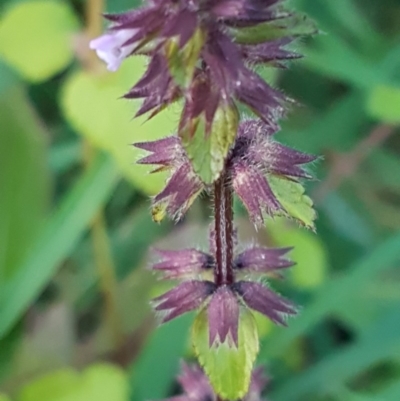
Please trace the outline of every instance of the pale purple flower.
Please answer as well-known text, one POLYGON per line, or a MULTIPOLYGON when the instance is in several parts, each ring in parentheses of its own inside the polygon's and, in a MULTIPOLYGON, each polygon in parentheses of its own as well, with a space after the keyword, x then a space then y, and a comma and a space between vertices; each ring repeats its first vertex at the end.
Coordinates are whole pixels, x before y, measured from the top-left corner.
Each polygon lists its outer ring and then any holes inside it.
POLYGON ((122 30, 111 31, 91 41, 89 45, 91 49, 95 50, 100 59, 106 62, 108 70, 114 72, 118 70, 123 60, 131 54, 135 46, 134 44, 125 44, 135 34, 136 30, 134 29, 120 29, 122 30))

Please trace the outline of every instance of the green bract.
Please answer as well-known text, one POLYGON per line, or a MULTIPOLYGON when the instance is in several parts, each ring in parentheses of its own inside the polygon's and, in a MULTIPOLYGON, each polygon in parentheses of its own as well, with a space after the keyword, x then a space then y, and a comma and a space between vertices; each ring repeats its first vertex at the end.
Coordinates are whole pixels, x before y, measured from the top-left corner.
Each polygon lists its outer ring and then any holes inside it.
POLYGON ((301 183, 278 177, 271 174, 268 178, 269 183, 277 199, 281 203, 288 215, 304 226, 311 229, 315 229, 314 222, 316 217, 316 213, 313 207, 313 200, 305 194, 305 189, 301 183))
POLYGON ((225 162, 228 152, 234 141, 239 121, 239 115, 235 106, 231 105, 227 105, 218 107, 210 132, 206 132, 205 127, 205 121, 201 115, 196 120, 190 120, 184 130, 182 130, 182 143, 185 149, 195 171, 200 177, 205 184, 211 184, 217 179, 224 168, 225 162))
POLYGON ((226 400, 237 400, 244 397, 248 390, 254 362, 259 349, 259 343, 256 324, 253 315, 245 307, 241 307, 239 320, 238 335, 238 348, 232 346, 227 338, 223 344, 217 343, 210 347, 209 342, 209 327, 207 313, 207 309, 203 309, 198 315, 192 327, 192 339, 195 352, 211 383, 216 393, 226 400))
POLYGON ((318 32, 317 27, 313 20, 306 15, 302 14, 294 14, 286 18, 280 19, 274 22, 267 22, 257 25, 249 27, 231 29, 230 31, 238 43, 245 44, 257 44, 269 41, 281 39, 286 37, 307 36, 315 34, 318 32))

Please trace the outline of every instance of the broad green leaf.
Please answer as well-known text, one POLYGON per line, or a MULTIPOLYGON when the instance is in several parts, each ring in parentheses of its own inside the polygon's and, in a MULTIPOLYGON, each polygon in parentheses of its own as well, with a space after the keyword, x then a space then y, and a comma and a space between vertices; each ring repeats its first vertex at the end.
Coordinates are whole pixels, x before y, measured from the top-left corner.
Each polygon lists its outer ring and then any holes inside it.
POLYGON ((400 124, 400 87, 387 86, 383 85, 380 85, 373 88, 370 93, 368 98, 367 105, 367 109, 370 115, 375 118, 387 123, 392 124, 400 124))
POLYGON ((11 401, 9 397, 8 396, 4 394, 0 394, 0 401, 11 401))
POLYGON ((89 367, 81 374, 71 369, 60 370, 41 377, 25 386, 20 393, 19 401, 107 401, 111 400, 116 401, 128 401, 128 381, 124 371, 117 367, 110 364, 97 364, 89 367))
POLYGON ((77 32, 78 28, 77 20, 72 10, 66 2, 51 0, 40 0, 18 3, 9 8, 0 21, 0 55, 27 79, 36 82, 45 80, 65 68, 73 60, 73 34, 77 32))
POLYGON ((308 228, 315 229, 314 222, 316 217, 316 213, 313 207, 313 200, 305 194, 305 190, 302 184, 294 181, 272 175, 268 175, 268 181, 272 190, 279 201, 287 212, 289 216, 293 218, 302 225, 308 228))
POLYGON ((316 34, 318 30, 313 20, 312 20, 304 14, 295 14, 285 18, 271 22, 271 21, 248 27, 231 29, 231 33, 234 37, 236 42, 243 44, 255 44, 275 40, 286 37, 306 36, 316 34))
POLYGON ((172 134, 176 126, 176 116, 172 109, 164 111, 146 122, 146 117, 132 118, 138 108, 139 102, 130 102, 120 98, 140 77, 144 71, 145 59, 138 57, 132 57, 124 62, 121 68, 115 73, 105 72, 96 76, 85 71, 79 71, 71 75, 65 83, 61 101, 63 111, 70 124, 82 135, 88 139, 96 146, 112 154, 124 176, 140 189, 149 194, 156 194, 165 182, 165 175, 161 173, 149 175, 149 167, 141 165, 135 165, 135 161, 144 153, 131 145, 132 143, 152 140, 172 134))
POLYGON ((256 324, 252 313, 243 307, 241 307, 238 334, 238 346, 237 348, 228 343, 230 339, 221 344, 214 343, 210 348, 209 341, 209 327, 206 307, 199 313, 192 328, 192 339, 195 351, 201 365, 204 369, 216 393, 226 400, 235 400, 243 398, 248 391, 254 362, 259 348, 259 343, 256 324))
POLYGON ((14 87, 7 90, 0 98, 0 157, 2 174, 0 174, 0 250, 0 284, 14 275, 43 222, 49 201, 50 179, 49 172, 45 163, 46 155, 45 133, 22 88, 14 87))
POLYGON ((62 261, 71 251, 90 223, 96 212, 102 207, 113 191, 119 179, 116 167, 112 161, 103 155, 99 155, 90 170, 86 172, 71 191, 65 198, 38 234, 18 267, 15 275, 4 287, 2 293, 2 299, 0 303, 0 338, 4 336, 21 316, 50 280, 62 261))
POLYGON ((316 288, 324 282, 327 274, 328 266, 327 253, 320 238, 316 235, 303 229, 289 225, 277 218, 275 221, 270 223, 267 228, 275 243, 279 246, 293 246, 293 250, 290 253, 290 258, 297 264, 290 270, 290 276, 294 284, 298 287, 308 289, 316 288))
POLYGON ((199 175, 205 184, 212 184, 219 176, 224 167, 226 157, 231 146, 235 139, 239 120, 239 116, 236 107, 226 105, 218 108, 214 118, 210 132, 206 133, 205 126, 205 121, 201 115, 195 122, 190 121, 186 127, 181 131, 182 142, 191 161, 194 169, 199 175), (192 134, 192 123, 194 126, 194 131, 192 134))

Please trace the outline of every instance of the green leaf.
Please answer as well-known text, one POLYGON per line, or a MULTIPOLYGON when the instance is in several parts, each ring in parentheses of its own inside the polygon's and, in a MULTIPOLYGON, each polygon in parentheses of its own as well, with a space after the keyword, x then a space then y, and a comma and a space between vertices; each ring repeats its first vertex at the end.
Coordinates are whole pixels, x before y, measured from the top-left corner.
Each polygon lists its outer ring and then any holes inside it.
POLYGON ((303 184, 270 174, 267 178, 273 192, 288 214, 291 217, 304 226, 311 229, 315 229, 314 222, 316 218, 316 213, 313 207, 313 200, 305 194, 305 190, 303 184))
POLYGON ((0 21, 0 55, 27 79, 36 82, 45 80, 66 67, 73 60, 73 35, 78 29, 77 19, 66 2, 48 0, 34 1, 18 3, 9 8, 0 21))
POLYGON ((4 394, 0 394, 0 401, 11 401, 9 397, 8 396, 4 394))
POLYGON ((243 307, 241 307, 238 334, 238 346, 237 348, 228 344, 228 340, 221 344, 214 343, 210 348, 209 341, 209 327, 206 307, 199 313, 192 328, 192 339, 195 351, 200 363, 204 369, 216 393, 226 400, 235 400, 243 398, 248 391, 254 362, 259 348, 259 344, 256 324, 252 313, 243 307))
POLYGON ((206 133, 204 120, 201 115, 195 122, 191 121, 181 132, 183 146, 184 146, 195 171, 198 174, 205 184, 212 184, 219 176, 224 167, 226 157, 231 146, 235 139, 239 120, 238 111, 234 105, 225 105, 218 108, 214 118, 210 132, 206 133), (195 128, 192 132, 192 123, 195 128))
POLYGON ((49 172, 45 163, 46 157, 45 133, 22 88, 15 87, 9 89, 0 99, 0 126, 2 127, 0 137, 0 158, 3 172, 8 172, 0 175, 0 247, 1 251, 0 264, 0 287, 2 282, 12 278, 26 254, 27 250, 38 233, 44 218, 49 201, 50 189, 50 179, 49 172))
POLYGON ((311 289, 320 286, 325 280, 328 268, 328 262, 327 253, 322 242, 318 236, 303 229, 286 224, 278 219, 268 224, 268 231, 277 245, 282 247, 290 245, 294 247, 290 254, 290 258, 296 263, 295 267, 291 269, 290 277, 295 286, 306 289, 311 289))
POLYGON ((19 397, 19 401, 40 401, 44 400, 53 401, 128 401, 128 382, 124 371, 121 369, 109 364, 98 364, 88 367, 81 375, 71 369, 65 369, 57 371, 41 377, 25 386, 22 390, 19 397))
POLYGON ((201 28, 196 30, 192 37, 182 49, 179 48, 180 37, 179 36, 168 41, 166 45, 166 56, 171 74, 179 85, 184 87, 188 87, 192 79, 192 77, 199 59, 200 52, 203 47, 205 39, 204 33, 201 28))
POLYGON ((120 69, 115 73, 104 72, 103 74, 94 75, 84 71, 79 71, 71 75, 65 82, 61 100, 62 109, 70 124, 82 135, 88 139, 96 146, 110 153, 116 161, 123 175, 137 187, 148 194, 155 194, 161 189, 165 181, 165 177, 163 173, 148 175, 149 167, 141 165, 135 165, 135 161, 141 157, 143 152, 130 145, 135 142, 150 141, 171 134, 176 127, 176 114, 173 109, 165 110, 148 121, 143 117, 132 119, 139 106, 139 101, 130 102, 119 98, 141 77, 145 67, 145 60, 139 57, 132 57, 124 62, 120 69))
POLYGON ((230 30, 235 39, 235 41, 241 44, 256 44, 279 39, 285 37, 307 36, 315 34, 318 32, 315 22, 306 15, 297 13, 286 18, 278 19, 277 21, 271 22, 271 21, 255 25, 255 26, 240 28, 234 28, 230 30))
POLYGON ((373 88, 370 93, 368 98, 367 105, 367 109, 370 115, 375 118, 387 123, 392 124, 400 124, 400 87, 396 87, 383 85, 380 85, 373 88))
POLYGON ((11 327, 21 316, 49 281, 59 265, 71 251, 91 221, 98 209, 102 207, 114 189, 119 179, 115 165, 111 160, 103 155, 99 155, 92 167, 86 172, 73 189, 66 197, 56 211, 43 228, 37 235, 35 240, 18 267, 17 271, 12 280, 6 283, 2 292, 2 299, 0 303, 0 338, 4 336, 11 327))

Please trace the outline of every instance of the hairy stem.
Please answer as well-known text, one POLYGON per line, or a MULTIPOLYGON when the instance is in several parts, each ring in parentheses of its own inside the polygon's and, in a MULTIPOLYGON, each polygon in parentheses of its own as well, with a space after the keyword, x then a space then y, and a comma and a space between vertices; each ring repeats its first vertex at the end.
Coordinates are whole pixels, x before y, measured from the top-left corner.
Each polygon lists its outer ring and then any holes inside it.
POLYGON ((214 206, 215 228, 215 255, 216 265, 214 269, 214 280, 217 286, 225 285, 229 285, 233 283, 234 279, 232 262, 233 256, 233 201, 232 190, 228 184, 226 174, 223 173, 218 181, 214 185, 214 206))

